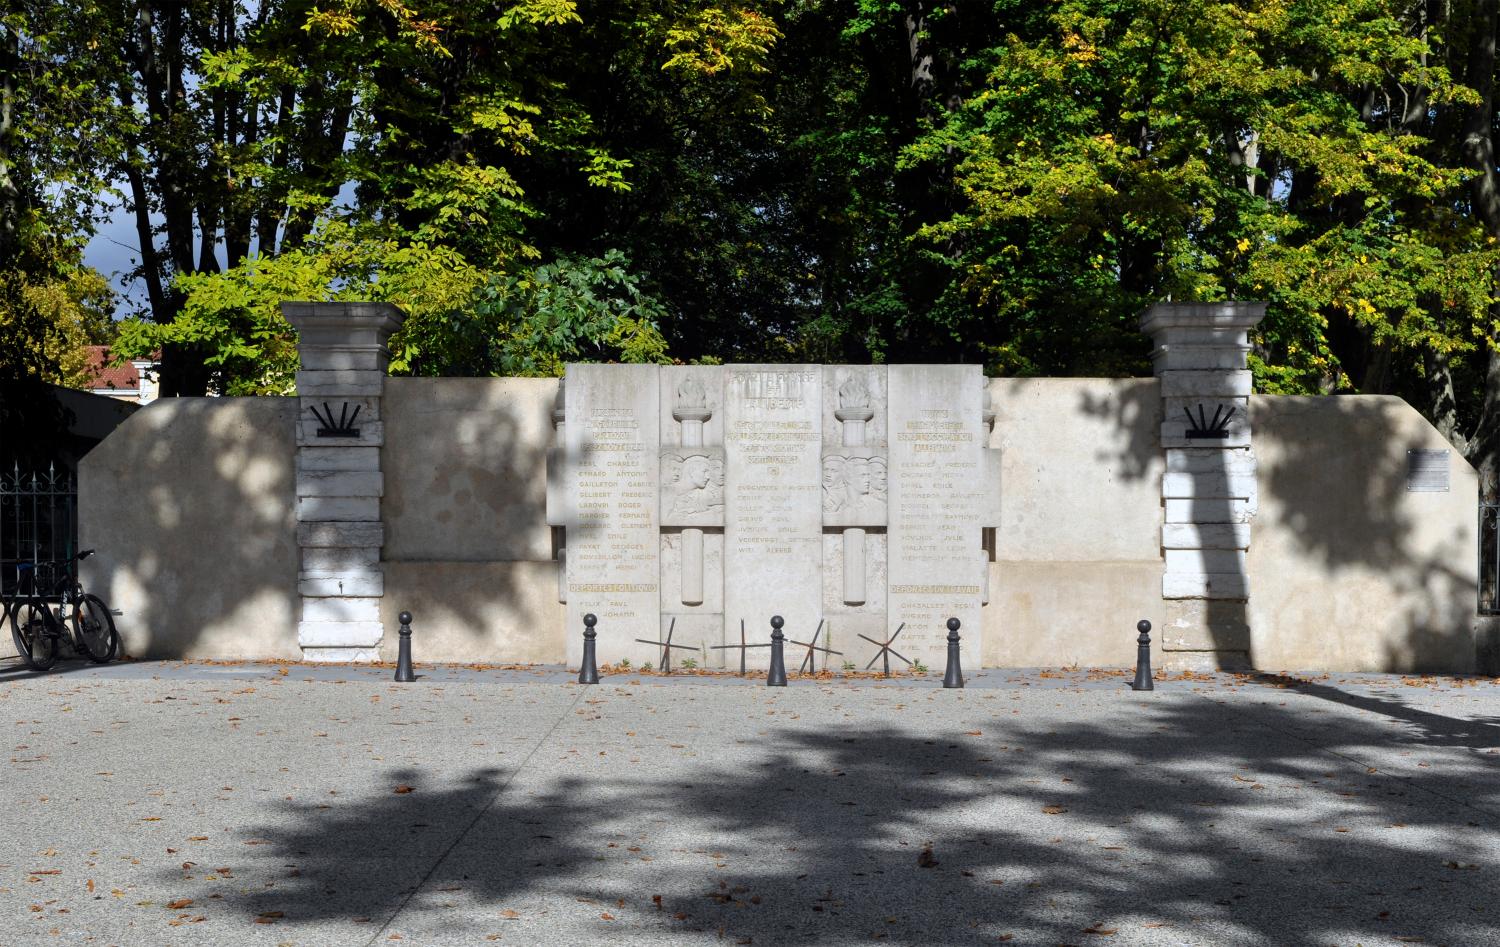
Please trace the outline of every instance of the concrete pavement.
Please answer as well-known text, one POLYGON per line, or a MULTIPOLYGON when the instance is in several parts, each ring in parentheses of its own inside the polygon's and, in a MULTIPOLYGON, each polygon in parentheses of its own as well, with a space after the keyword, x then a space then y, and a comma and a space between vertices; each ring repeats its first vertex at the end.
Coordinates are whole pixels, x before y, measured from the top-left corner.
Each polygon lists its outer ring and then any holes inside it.
POLYGON ((394 685, 386 668, 140 663, 93 668, 71 663, 44 678, 0 671, 0 725, 10 730, 0 829, 0 944, 582 944, 1485 944, 1500 938, 1500 685, 1493 681, 1365 675, 1262 677, 1190 674, 1137 695, 1122 672, 988 671, 962 691, 942 691, 940 674, 894 682, 796 680, 784 690, 732 678, 616 676, 585 689, 560 670, 423 669, 416 685, 394 685))

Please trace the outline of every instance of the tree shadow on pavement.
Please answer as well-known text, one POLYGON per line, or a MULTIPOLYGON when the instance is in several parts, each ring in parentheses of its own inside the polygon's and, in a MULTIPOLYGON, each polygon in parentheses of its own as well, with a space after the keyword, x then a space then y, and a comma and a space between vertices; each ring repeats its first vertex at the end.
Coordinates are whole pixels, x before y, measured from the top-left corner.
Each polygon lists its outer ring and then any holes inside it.
POLYGON ((1416 738, 1429 745, 1487 749, 1500 747, 1500 721, 1483 718, 1468 719, 1441 714, 1411 706, 1397 696, 1386 696, 1379 693, 1361 694, 1308 679, 1284 674, 1258 674, 1255 679, 1261 683, 1293 690, 1299 693, 1410 724, 1416 738))
MULTIPOLYGON (((726 763, 662 755, 642 767, 587 764, 589 748, 557 777, 530 776, 503 790, 498 771, 426 779, 398 770, 390 778, 416 790, 349 801, 334 809, 287 805, 272 825, 255 827, 254 869, 275 884, 224 901, 248 914, 283 911, 285 922, 369 918, 371 935, 411 898, 392 931, 458 901, 496 920, 507 905, 546 902, 549 924, 569 923, 584 941, 791 944, 867 941, 956 944, 1031 943, 1378 943, 1418 937, 1429 943, 1469 944, 1500 941, 1500 916, 1493 904, 1499 838, 1495 817, 1454 796, 1455 779, 1486 799, 1500 791, 1500 765, 1486 756, 1449 752, 1440 768, 1385 771, 1364 761, 1394 755, 1390 730, 1361 715, 1309 732, 1308 702, 1220 704, 1185 694, 1120 705, 1130 715, 1086 722, 1011 713, 1004 703, 963 705, 966 728, 932 738, 887 719, 880 726, 785 724, 726 763)), ((525 941, 529 927, 516 925, 506 941, 525 941)))

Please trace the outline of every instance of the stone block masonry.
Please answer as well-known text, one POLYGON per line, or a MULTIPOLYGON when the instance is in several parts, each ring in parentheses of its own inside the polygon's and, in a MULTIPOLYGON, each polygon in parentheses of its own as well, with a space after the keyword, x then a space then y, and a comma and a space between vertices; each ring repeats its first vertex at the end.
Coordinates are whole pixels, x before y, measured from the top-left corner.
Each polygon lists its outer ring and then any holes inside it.
POLYGON ((300 549, 298 642, 306 659, 317 661, 372 661, 378 659, 383 629, 379 612, 385 584, 379 555, 385 536, 380 514, 384 485, 379 448, 383 441, 381 403, 388 361, 387 338, 404 322, 405 314, 393 305, 376 303, 311 303, 283 302, 283 313, 300 334, 299 402, 295 486, 298 544, 300 549))
POLYGON ((1248 659, 1249 636, 1245 618, 1250 591, 1246 553, 1251 543, 1251 521, 1257 506, 1256 464, 1249 407, 1251 376, 1246 367, 1248 333, 1265 314, 1264 303, 1229 303, 1205 304, 1158 304, 1143 315, 1140 328, 1153 338, 1153 367, 1161 383, 1162 405, 1161 444, 1167 458, 1162 480, 1164 569, 1161 592, 1167 608, 1161 636, 1164 650, 1216 652, 1231 662, 1248 659), (1204 601, 1219 603, 1212 609, 1203 608, 1204 601))

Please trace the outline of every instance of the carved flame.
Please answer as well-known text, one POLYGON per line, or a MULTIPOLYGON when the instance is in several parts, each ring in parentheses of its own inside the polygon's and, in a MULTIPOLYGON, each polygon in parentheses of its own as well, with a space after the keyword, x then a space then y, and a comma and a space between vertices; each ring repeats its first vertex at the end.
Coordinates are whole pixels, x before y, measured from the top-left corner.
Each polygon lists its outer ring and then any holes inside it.
POLYGON ((677 402, 680 407, 689 408, 701 408, 706 406, 706 393, 702 384, 694 376, 687 376, 679 385, 677 389, 677 402))
POLYGON ((856 373, 850 375, 839 388, 839 406, 843 409, 866 408, 869 404, 869 393, 862 375, 856 373))

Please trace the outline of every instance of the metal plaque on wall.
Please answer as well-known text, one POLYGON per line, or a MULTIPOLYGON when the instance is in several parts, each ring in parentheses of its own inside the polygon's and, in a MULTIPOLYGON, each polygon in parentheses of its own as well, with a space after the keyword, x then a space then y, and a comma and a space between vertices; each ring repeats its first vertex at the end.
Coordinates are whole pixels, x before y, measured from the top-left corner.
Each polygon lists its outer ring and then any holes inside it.
POLYGON ((1450 456, 1448 451, 1443 449, 1415 449, 1407 451, 1408 468, 1406 488, 1408 492, 1450 492, 1450 456))

